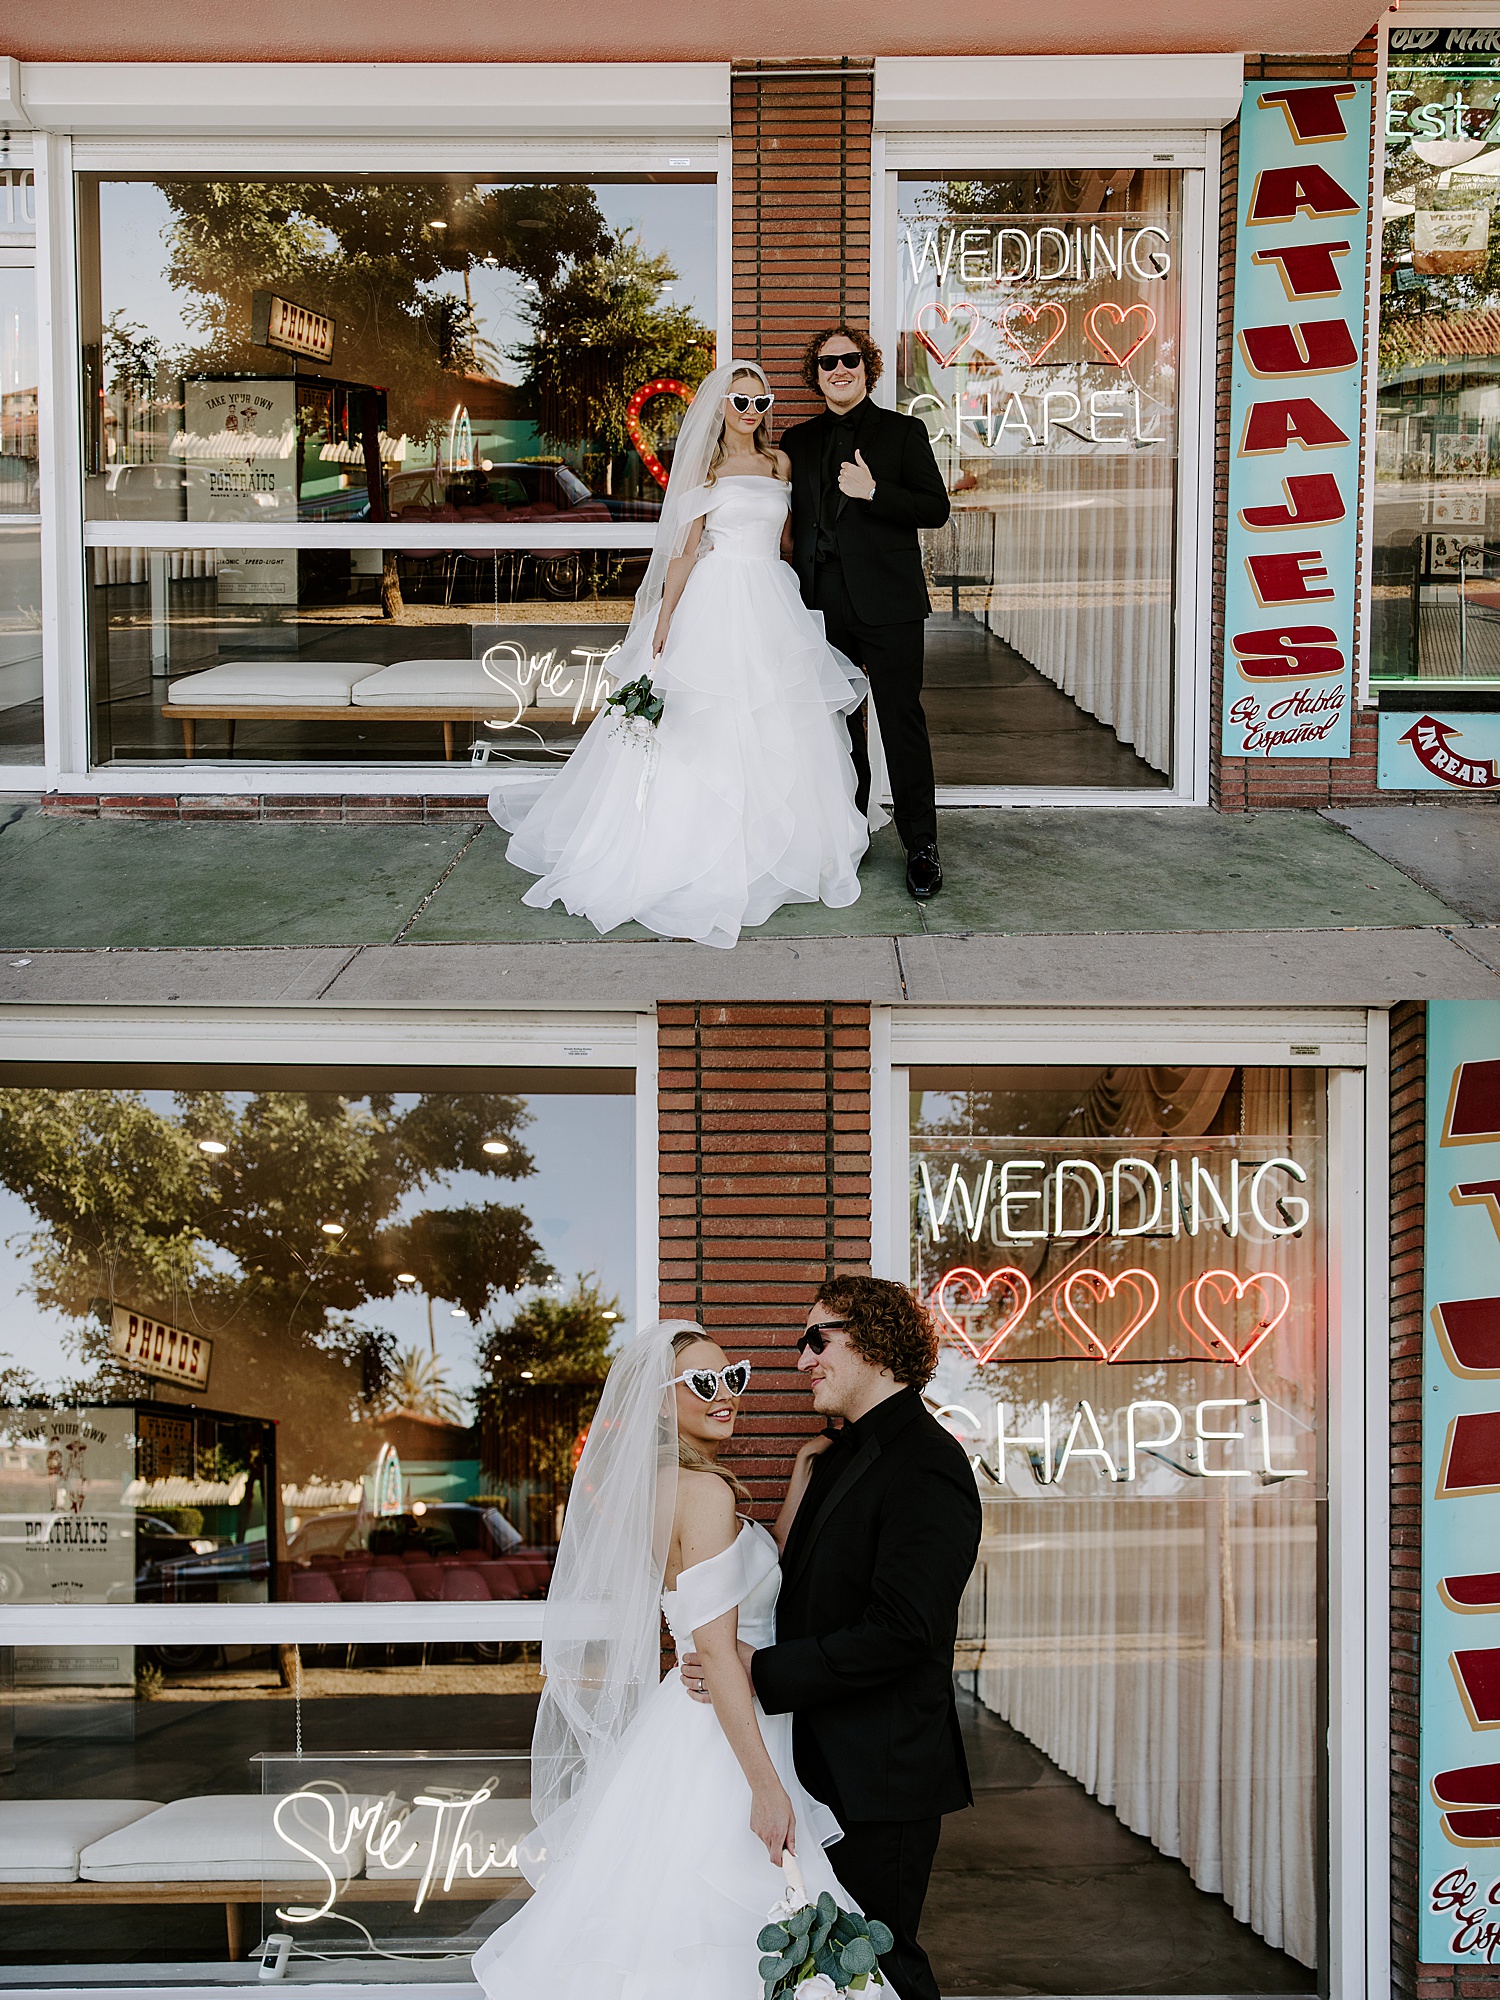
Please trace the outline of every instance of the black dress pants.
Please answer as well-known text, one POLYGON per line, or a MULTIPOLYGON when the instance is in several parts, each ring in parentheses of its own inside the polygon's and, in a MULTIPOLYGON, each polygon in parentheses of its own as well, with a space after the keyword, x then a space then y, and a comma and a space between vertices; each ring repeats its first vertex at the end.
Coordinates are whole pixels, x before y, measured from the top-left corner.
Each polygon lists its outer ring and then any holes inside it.
POLYGON ((894 1934, 893 1948, 880 1962, 900 2000, 940 2000, 940 1991, 929 1961, 916 1937, 941 1829, 940 1817, 913 1821, 846 1823, 843 1838, 826 1851, 839 1882, 851 1893, 867 1916, 884 1922, 894 1934))
MULTIPOLYGON (((869 679, 890 778, 895 826, 908 853, 937 842, 933 763, 925 714, 922 706, 924 623, 921 619, 885 625, 869 624, 858 618, 849 598, 841 564, 831 563, 816 567, 813 607, 823 614, 829 642, 865 670, 869 679)), ((861 813, 867 809, 871 778, 863 710, 849 717, 852 756, 857 780, 856 803, 861 813)))

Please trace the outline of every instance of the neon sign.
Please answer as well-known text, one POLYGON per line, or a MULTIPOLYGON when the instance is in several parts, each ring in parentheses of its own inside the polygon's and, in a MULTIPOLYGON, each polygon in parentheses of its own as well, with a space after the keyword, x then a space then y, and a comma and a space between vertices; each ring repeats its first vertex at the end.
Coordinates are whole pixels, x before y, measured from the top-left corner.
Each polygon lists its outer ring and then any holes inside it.
POLYGON ((939 1418, 963 1417, 980 1451, 970 1450, 975 1464, 990 1473, 998 1485, 1010 1485, 1009 1455, 1018 1453, 1035 1486, 1060 1487, 1073 1464, 1091 1465, 1097 1479, 1122 1486, 1140 1481, 1142 1457, 1152 1459, 1189 1478, 1255 1479, 1263 1485, 1311 1477, 1307 1468, 1277 1461, 1272 1435, 1272 1412, 1278 1407, 1264 1398, 1205 1398, 1185 1408, 1157 1398, 1135 1399, 1122 1409, 1101 1412, 1085 1397, 1054 1423, 1053 1405, 1045 1400, 1027 1415, 1039 1428, 1026 1434, 1012 1426, 1019 1412, 1002 1401, 993 1407, 993 1465, 983 1458, 990 1424, 962 1405, 950 1404, 938 1411, 939 1418))
POLYGON ((1049 223, 1029 228, 1014 224, 979 223, 959 227, 955 222, 925 232, 919 249, 911 226, 906 229, 904 242, 912 284, 919 284, 929 269, 940 286, 946 283, 951 269, 964 285, 1009 285, 1024 281, 1048 283, 1133 279, 1145 282, 1165 279, 1172 269, 1169 232, 1157 224, 1117 225, 1113 232, 1096 224, 1075 223, 1069 230, 1049 223))
POLYGON ((614 677, 606 671, 607 663, 621 650, 618 642, 606 648, 575 646, 565 659, 554 649, 533 655, 513 641, 501 641, 489 647, 480 659, 483 672, 514 705, 514 714, 484 719, 486 727, 500 731, 520 728, 536 735, 520 719, 531 705, 566 707, 569 696, 573 696, 572 721, 576 724, 585 708, 596 711, 613 691, 614 677))
POLYGON ((926 1159, 919 1161, 920 1217, 934 1243, 941 1243, 952 1213, 956 1232, 977 1243, 986 1232, 994 1243, 1070 1239, 1198 1236, 1207 1227, 1237 1239, 1250 1225, 1272 1238, 1297 1236, 1308 1224, 1311 1203, 1283 1186, 1281 1179, 1306 1185, 1309 1173, 1291 1157, 1280 1156, 1258 1163, 1229 1161, 1226 1180, 1194 1154, 1185 1161, 1171 1156, 1163 1170, 1152 1161, 1132 1156, 1116 1157, 1107 1173, 1091 1159, 1065 1158, 1051 1168, 1040 1158, 987 1160, 972 1192, 959 1164, 953 1165, 939 1197, 926 1159), (1069 1196, 1081 1196, 1081 1213, 1069 1196))
POLYGON ((686 384, 674 378, 655 378, 639 387, 633 394, 627 406, 625 417, 626 427, 633 446, 652 479, 664 490, 668 484, 669 472, 651 447, 639 423, 640 414, 648 401, 657 396, 665 395, 676 396, 686 403, 690 398, 691 392, 686 384))
POLYGON ((476 1817, 493 1795, 493 1781, 468 1795, 417 1794, 410 1808, 399 1798, 357 1799, 309 1788, 279 1797, 271 1817, 277 1833, 286 1846, 316 1868, 324 1885, 324 1900, 318 1905, 291 1905, 275 1910, 279 1920, 307 1925, 329 1916, 345 1884, 363 1865, 373 1866, 383 1876, 417 1879, 412 1912, 419 1913, 431 1893, 449 1894, 461 1871, 467 1880, 518 1873, 517 1840, 486 1833, 476 1817), (345 1857, 348 1865, 341 1880, 329 1857, 345 1857), (313 1822, 321 1816, 327 1831, 313 1822))
MULTIPOLYGON (((1178 1318, 1199 1348, 1214 1362, 1241 1367, 1285 1320, 1292 1303, 1291 1287, 1278 1271, 1260 1270, 1241 1277, 1231 1271, 1215 1268, 1185 1282, 1174 1301, 1178 1318), (1205 1303, 1205 1289, 1213 1292, 1219 1311, 1256 1293, 1260 1313, 1238 1344, 1205 1303)), ((1064 1334, 1088 1361, 1115 1364, 1156 1316, 1161 1300, 1160 1284, 1151 1272, 1137 1267, 1110 1275, 1094 1267, 1072 1269, 1051 1293, 1051 1308, 1064 1334), (1096 1305, 1115 1300, 1124 1285, 1135 1301, 1125 1325, 1107 1340, 1077 1308, 1080 1296, 1096 1305)), ((983 1276, 971 1267, 959 1266, 946 1271, 933 1288, 929 1302, 954 1341, 962 1344, 980 1365, 991 1361, 1024 1320, 1034 1297, 1030 1279, 1014 1267, 1003 1267, 983 1276), (1008 1295, 1009 1310, 981 1346, 961 1321, 978 1317, 997 1285, 1008 1295), (949 1305, 949 1292, 957 1287, 967 1300, 949 1305)))

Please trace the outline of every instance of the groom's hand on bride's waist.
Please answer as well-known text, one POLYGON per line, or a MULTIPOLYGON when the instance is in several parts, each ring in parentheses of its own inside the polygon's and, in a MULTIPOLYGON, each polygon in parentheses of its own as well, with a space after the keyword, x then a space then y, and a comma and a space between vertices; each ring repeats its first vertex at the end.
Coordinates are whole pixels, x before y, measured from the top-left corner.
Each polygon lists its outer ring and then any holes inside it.
MULTIPOLYGON (((701 1658, 694 1651, 680 1656, 679 1671, 685 1688, 695 1700, 710 1703, 712 1698, 707 1690, 701 1658)), ((741 1660, 748 1677, 751 1672, 751 1663, 756 1649, 742 1640, 737 1642, 741 1660)))

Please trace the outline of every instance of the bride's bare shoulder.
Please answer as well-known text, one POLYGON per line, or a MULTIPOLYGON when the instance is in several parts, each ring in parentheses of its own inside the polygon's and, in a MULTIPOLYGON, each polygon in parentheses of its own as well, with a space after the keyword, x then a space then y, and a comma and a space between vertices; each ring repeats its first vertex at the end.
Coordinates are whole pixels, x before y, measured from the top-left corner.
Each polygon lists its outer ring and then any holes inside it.
POLYGON ((786 451, 778 447, 774 449, 774 455, 777 471, 777 476, 785 483, 790 483, 792 476, 792 462, 786 451))
POLYGON ((681 1546, 685 1566, 719 1552, 730 1545, 738 1532, 735 1494, 726 1481, 715 1473, 684 1468, 679 1472, 674 1523, 675 1537, 681 1546))

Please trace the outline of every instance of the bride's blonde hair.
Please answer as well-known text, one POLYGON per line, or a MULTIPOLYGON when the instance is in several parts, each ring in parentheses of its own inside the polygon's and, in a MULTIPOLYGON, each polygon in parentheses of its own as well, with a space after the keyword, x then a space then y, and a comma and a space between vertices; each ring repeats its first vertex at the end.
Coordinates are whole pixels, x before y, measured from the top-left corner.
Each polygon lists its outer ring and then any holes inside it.
MULTIPOLYGON (((770 412, 766 412, 751 435, 756 453, 766 459, 775 474, 776 468, 776 453, 770 441, 770 412)), ((725 423, 722 415, 718 435, 705 477, 705 485, 712 485, 715 481, 717 471, 725 459, 725 423)), ((769 382, 758 370, 747 368, 737 372, 731 379, 728 393, 734 392, 736 384, 742 381, 757 381, 760 385, 759 393, 769 393, 769 382)))
MULTIPOLYGON (((680 1468, 713 1473, 725 1481, 738 1499, 747 1501, 752 1497, 746 1487, 727 1469, 683 1437, 679 1431, 678 1440, 678 1462, 680 1468)), ((674 1335, 671 1343, 674 1356, 679 1356, 692 1346, 708 1340, 709 1336, 699 1328, 686 1329, 674 1335)))

